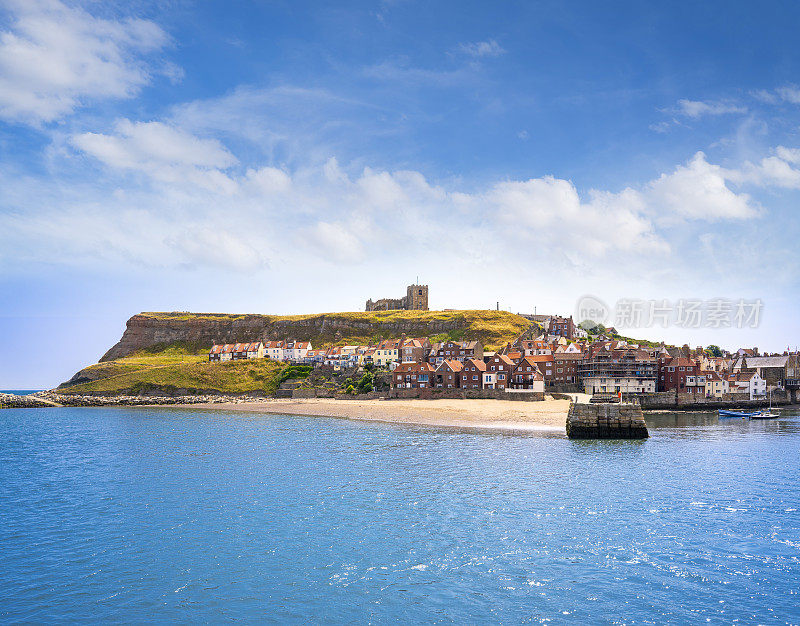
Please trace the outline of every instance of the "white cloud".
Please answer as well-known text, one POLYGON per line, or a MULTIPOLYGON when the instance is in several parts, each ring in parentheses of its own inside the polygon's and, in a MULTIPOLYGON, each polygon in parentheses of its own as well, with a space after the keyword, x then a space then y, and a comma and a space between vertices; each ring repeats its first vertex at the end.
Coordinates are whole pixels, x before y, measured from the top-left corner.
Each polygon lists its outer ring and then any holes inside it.
POLYGON ((173 183, 188 179, 198 184, 227 187, 231 191, 231 181, 221 170, 231 167, 239 161, 216 139, 201 139, 187 132, 159 122, 132 122, 123 118, 115 124, 115 133, 111 135, 96 133, 85 133, 72 136, 69 142, 76 148, 113 168, 143 172, 156 180, 173 183))
POLYGON ((748 183, 763 187, 774 187, 794 189, 800 189, 800 171, 791 166, 800 164, 800 150, 787 148, 779 145, 775 150, 775 155, 764 158, 756 164, 747 162, 739 168, 730 172, 728 177, 739 184, 748 183))
POLYGON ((339 223, 323 222, 318 223, 309 231, 309 240, 313 247, 318 247, 320 252, 338 262, 347 263, 355 263, 364 259, 364 250, 363 245, 359 238, 344 225, 339 223))
MULTIPOLYGON (((49 122, 68 114, 88 99, 125 98, 135 95, 150 79, 150 71, 142 60, 142 56, 161 50, 170 41, 165 32, 153 22, 137 19, 114 21, 96 18, 78 8, 69 7, 57 0, 19 0, 8 3, 12 23, 0 32, 0 118, 31 123, 49 122)), ((162 70, 174 79, 179 79, 181 69, 168 65, 162 70)))
POLYGON ((678 101, 677 113, 695 119, 699 118, 706 115, 719 115, 735 113, 746 113, 748 108, 728 102, 700 101, 695 101, 684 99, 678 101))
POLYGON ((506 228, 507 236, 548 249, 554 249, 575 256, 601 257, 612 250, 626 252, 646 250, 653 254, 663 254, 670 248, 654 231, 653 225, 644 212, 643 198, 636 191, 627 189, 619 193, 592 191, 588 201, 582 200, 572 182, 547 176, 522 182, 513 181, 496 184, 487 195, 490 214, 499 216, 506 228))
POLYGON ((793 85, 788 85, 777 89, 776 92, 782 99, 793 104, 800 104, 800 87, 793 85))
POLYGON ((497 57, 507 52, 493 39, 485 41, 464 43, 459 44, 458 48, 463 53, 473 57, 497 57))
MULTIPOLYGON (((343 167, 333 158, 292 168, 265 165, 239 169, 237 158, 217 139, 202 137, 172 123, 118 121, 110 133, 84 133, 70 137, 71 146, 109 168, 97 184, 87 182, 67 196, 57 182, 0 179, 6 197, 0 215, 0 264, 43 262, 80 263, 124 263, 160 267, 215 267, 228 272, 247 273, 267 268, 278 271, 286 264, 335 266, 373 260, 394 265, 452 263, 482 268, 507 261, 508 252, 521 252, 529 268, 554 264, 612 276, 626 261, 635 260, 639 269, 671 255, 673 248, 664 225, 704 221, 739 220, 756 216, 759 208, 748 195, 731 189, 727 182, 736 182, 737 172, 709 163, 703 153, 648 183, 621 191, 591 190, 582 194, 572 182, 552 176, 489 182, 476 188, 436 184, 414 170, 388 171, 359 166, 343 167)), ((799 156, 789 148, 779 148, 784 163, 799 156)))
POLYGON ((213 228, 209 227, 192 228, 179 233, 175 237, 166 239, 164 243, 177 251, 186 264, 217 267, 243 273, 251 273, 265 266, 266 262, 262 254, 257 248, 258 242, 220 227, 213 228))
POLYGON ((771 91, 762 89, 751 92, 751 95, 757 100, 766 104, 777 104, 783 101, 793 104, 800 104, 800 87, 792 84, 788 84, 771 91))
POLYGON ((726 219, 738 220, 752 218, 758 215, 758 207, 746 193, 736 193, 727 186, 727 180, 731 179, 731 173, 719 166, 708 163, 704 153, 699 152, 685 165, 680 165, 671 174, 664 174, 647 185, 642 193, 649 208, 667 219, 682 218, 693 220, 714 221, 726 219))

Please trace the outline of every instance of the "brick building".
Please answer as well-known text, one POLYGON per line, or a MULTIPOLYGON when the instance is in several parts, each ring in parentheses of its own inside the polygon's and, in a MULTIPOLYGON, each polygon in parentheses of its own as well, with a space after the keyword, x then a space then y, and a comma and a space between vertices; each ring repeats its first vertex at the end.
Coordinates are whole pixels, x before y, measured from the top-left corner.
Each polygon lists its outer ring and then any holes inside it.
POLYGON ((459 342, 449 341, 446 342, 432 344, 428 359, 430 362, 438 367, 444 360, 456 360, 462 362, 469 359, 483 359, 483 345, 478 341, 459 342))
POLYGON ((574 335, 574 330, 575 328, 572 316, 566 318, 558 316, 555 316, 550 319, 548 327, 548 334, 560 336, 569 339, 573 339, 574 335))
POLYGON ((705 395, 705 373, 700 370, 700 366, 697 361, 683 357, 659 359, 658 376, 658 385, 659 391, 676 391, 680 393, 684 393, 705 395), (702 378, 702 385, 699 384, 698 378, 702 378))
POLYGON ((465 389, 483 389, 483 374, 486 370, 486 363, 481 359, 469 359, 464 362, 461 374, 461 387, 465 389))
POLYGON ((430 364, 426 362, 409 362, 398 365, 392 373, 392 385, 394 388, 427 389, 433 388, 435 373, 435 368, 430 364))
POLYGON ((434 380, 434 384, 435 388, 446 389, 454 389, 460 387, 462 370, 463 366, 462 362, 455 360, 445 360, 436 368, 434 380))
POLYGON ((494 374, 494 389, 505 389, 509 386, 513 372, 516 367, 512 360, 505 355, 496 354, 486 360, 486 374, 494 374))
POLYGON ((521 359, 512 372, 510 388, 523 390, 538 391, 544 392, 545 385, 543 376, 532 356, 528 356, 521 359))

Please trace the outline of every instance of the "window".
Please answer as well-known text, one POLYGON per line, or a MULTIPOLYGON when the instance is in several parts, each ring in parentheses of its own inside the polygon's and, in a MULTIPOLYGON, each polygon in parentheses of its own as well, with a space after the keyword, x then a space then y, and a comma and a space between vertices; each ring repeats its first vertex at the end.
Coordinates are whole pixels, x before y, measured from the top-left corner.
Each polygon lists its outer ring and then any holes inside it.
POLYGON ((498 375, 498 380, 505 380, 505 374, 501 373, 499 374, 498 375))

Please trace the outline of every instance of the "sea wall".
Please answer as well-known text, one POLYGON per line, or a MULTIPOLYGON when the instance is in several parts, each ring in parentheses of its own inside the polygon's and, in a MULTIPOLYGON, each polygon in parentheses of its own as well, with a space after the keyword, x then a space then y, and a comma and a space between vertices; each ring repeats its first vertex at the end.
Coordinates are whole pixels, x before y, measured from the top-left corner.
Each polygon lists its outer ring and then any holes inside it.
POLYGON ((544 393, 540 392, 510 391, 499 390, 435 389, 393 389, 383 395, 389 398, 400 399, 491 399, 521 401, 544 401, 544 393))
POLYGON ((641 407, 635 403, 599 403, 595 404, 579 403, 571 403, 568 413, 566 429, 568 437, 572 439, 643 439, 649 436, 641 407))
MULTIPOLYGON (((636 399, 644 410, 695 410, 699 411, 708 410, 765 407, 770 403, 768 399, 749 400, 749 394, 741 393, 734 393, 724 394, 722 398, 708 398, 691 394, 682 394, 670 391, 645 394, 636 394, 636 399)), ((783 405, 792 403, 788 394, 774 392, 772 398, 772 405, 783 405)))

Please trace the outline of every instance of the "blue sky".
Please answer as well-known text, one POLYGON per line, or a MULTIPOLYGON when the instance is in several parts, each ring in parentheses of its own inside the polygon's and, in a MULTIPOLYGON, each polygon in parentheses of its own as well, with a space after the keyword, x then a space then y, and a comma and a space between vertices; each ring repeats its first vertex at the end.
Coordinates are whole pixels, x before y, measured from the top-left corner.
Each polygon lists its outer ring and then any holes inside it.
POLYGON ((604 299, 759 298, 765 303, 761 323, 756 329, 642 329, 639 335, 678 343, 758 346, 775 352, 800 343, 797 205, 800 198, 800 5, 794 2, 556 3, 383 2, 361 3, 241 2, 72 2, 13 0, 0 2, 0 342, 0 388, 53 386, 98 357, 118 339, 129 316, 143 309, 288 313, 362 309, 366 298, 399 295, 416 276, 430 285, 434 308, 492 308, 497 300, 507 311, 570 312, 585 293, 604 299))

